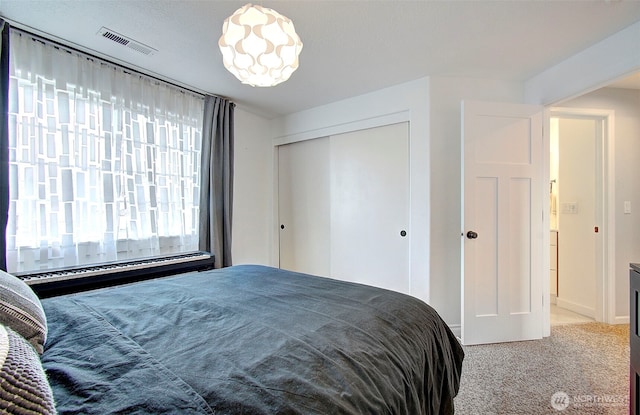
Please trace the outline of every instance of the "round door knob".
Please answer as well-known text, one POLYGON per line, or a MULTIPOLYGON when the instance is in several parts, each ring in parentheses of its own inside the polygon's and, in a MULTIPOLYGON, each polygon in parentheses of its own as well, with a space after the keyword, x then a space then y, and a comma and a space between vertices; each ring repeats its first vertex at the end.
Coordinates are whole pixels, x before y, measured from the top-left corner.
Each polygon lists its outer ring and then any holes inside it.
POLYGON ((478 235, 476 232, 472 231, 468 231, 467 234, 467 238, 470 239, 475 239, 479 236, 478 235))
POLYGON ((401 230, 400 234, 403 238, 404 237, 407 235, 407 232, 404 230, 401 230))
POLYGON ((285 228, 285 225, 283 224, 281 224, 280 228, 283 229, 285 228))

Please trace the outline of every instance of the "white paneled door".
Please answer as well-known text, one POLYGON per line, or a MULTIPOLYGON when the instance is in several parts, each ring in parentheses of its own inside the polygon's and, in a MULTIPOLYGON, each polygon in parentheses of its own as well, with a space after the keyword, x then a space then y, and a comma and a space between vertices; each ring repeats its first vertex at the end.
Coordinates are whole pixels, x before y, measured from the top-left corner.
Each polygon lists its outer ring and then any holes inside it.
POLYGON ((465 345, 536 339, 542 337, 543 329, 542 306, 542 278, 547 276, 542 267, 543 197, 542 191, 543 163, 542 107, 536 106, 498 103, 464 102, 462 110, 463 189, 462 270, 462 340, 465 345))
POLYGON ((362 283, 407 293, 411 290, 409 262, 410 243, 409 226, 409 142, 408 123, 400 123, 279 146, 280 267, 338 279, 362 283))

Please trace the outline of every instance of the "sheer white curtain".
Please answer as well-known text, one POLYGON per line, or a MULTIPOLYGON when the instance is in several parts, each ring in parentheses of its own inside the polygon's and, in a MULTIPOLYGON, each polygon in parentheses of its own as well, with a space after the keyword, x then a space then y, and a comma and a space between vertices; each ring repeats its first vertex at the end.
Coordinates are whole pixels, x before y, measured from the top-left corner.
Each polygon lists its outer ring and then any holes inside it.
POLYGON ((11 32, 9 107, 10 203, 7 231, 7 267, 9 272, 80 265, 198 250, 201 133, 203 121, 203 97, 82 54, 62 48, 18 31, 11 32))

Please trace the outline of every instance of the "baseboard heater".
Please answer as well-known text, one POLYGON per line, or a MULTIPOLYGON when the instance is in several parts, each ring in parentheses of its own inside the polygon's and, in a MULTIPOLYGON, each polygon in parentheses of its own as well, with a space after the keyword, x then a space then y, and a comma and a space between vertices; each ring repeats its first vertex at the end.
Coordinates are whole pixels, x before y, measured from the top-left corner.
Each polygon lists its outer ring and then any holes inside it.
POLYGON ((210 269, 214 268, 214 255, 207 252, 200 251, 196 252, 148 258, 131 261, 120 261, 81 267, 14 273, 14 275, 23 280, 42 298, 130 282, 166 276, 173 274, 210 269))

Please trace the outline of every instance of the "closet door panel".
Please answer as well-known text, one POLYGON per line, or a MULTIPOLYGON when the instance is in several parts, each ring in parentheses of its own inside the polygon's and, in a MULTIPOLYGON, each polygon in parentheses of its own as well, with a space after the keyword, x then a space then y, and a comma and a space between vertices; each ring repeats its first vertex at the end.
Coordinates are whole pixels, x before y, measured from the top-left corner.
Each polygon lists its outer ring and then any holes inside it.
POLYGON ((317 275, 330 276, 329 259, 330 216, 329 201, 329 137, 283 145, 278 148, 278 196, 280 247, 280 268, 317 275))
POLYGON ((408 123, 401 123, 333 136, 330 142, 330 213, 331 231, 330 240, 331 274, 333 278, 363 283, 410 294, 409 246, 409 140, 408 123))

